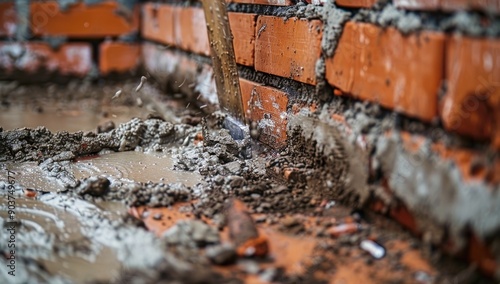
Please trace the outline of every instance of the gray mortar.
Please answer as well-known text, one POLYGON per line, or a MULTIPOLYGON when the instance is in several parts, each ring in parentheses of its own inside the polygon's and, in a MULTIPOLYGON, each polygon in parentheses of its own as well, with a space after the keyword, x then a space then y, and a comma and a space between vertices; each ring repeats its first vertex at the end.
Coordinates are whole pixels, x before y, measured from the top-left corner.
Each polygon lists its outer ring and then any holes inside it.
POLYGON ((24 128, 11 131, 0 132, 0 161, 14 160, 15 161, 43 161, 50 157, 66 152, 70 152, 72 157, 97 153, 104 149, 110 149, 116 151, 132 150, 138 148, 145 150, 161 150, 162 146, 172 143, 181 143, 187 139, 192 139, 197 132, 196 128, 186 125, 176 125, 156 119, 143 120, 136 118, 128 122, 120 125, 115 129, 110 132, 97 134, 90 132, 85 133, 81 132, 74 133, 60 132, 53 134, 44 127, 33 129, 24 128), (32 143, 36 141, 39 143, 32 143))
POLYGON ((351 20, 371 23, 383 27, 394 27, 399 30, 404 34, 409 34, 415 32, 426 30, 437 31, 450 31, 466 35, 475 36, 485 36, 496 37, 500 36, 500 17, 493 15, 482 15, 476 12, 472 12, 458 11, 454 13, 436 15, 431 13, 407 11, 402 9, 397 8, 391 4, 381 4, 376 6, 371 9, 360 9, 351 20), (486 17, 489 22, 488 26, 481 22, 481 17, 486 17))
POLYGON ((30 0, 15 0, 15 7, 17 19, 16 36, 16 40, 21 42, 29 40, 30 34, 29 26, 30 26, 30 0))
MULTIPOLYGON (((447 228, 460 249, 466 244, 463 234, 469 226, 481 239, 493 236, 500 230, 500 200, 499 187, 490 185, 480 181, 464 181, 460 171, 453 162, 443 160, 430 154, 425 144, 416 154, 409 153, 403 149, 402 142, 398 140, 396 132, 391 137, 378 139, 377 150, 374 158, 378 160, 385 175, 389 177, 389 184, 395 195, 405 203, 411 211, 421 216, 425 216, 447 228)), ((425 226, 420 228, 426 230, 425 226)))

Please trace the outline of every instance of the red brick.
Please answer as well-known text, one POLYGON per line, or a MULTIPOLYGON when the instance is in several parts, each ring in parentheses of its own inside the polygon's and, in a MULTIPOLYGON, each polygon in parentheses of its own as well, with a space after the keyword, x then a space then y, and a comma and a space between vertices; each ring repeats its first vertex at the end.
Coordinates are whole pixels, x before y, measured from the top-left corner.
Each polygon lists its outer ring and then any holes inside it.
POLYGON ((259 16, 257 21, 256 34, 255 59, 255 68, 256 70, 292 79, 309 84, 316 84, 315 69, 315 65, 320 56, 321 50, 322 26, 322 22, 318 20, 309 21, 304 19, 291 18, 285 21, 283 18, 270 16, 259 16))
POLYGON ((0 3, 0 36, 12 36, 15 34, 16 24, 16 15, 14 7, 14 3, 10 2, 12 3, 6 2, 8 3, 0 3))
POLYGON ((91 45, 86 43, 68 43, 63 45, 54 51, 47 43, 35 43, 31 42, 26 44, 16 43, 0 43, 0 67, 4 72, 9 73, 16 71, 21 71, 30 73, 41 72, 55 72, 63 75, 80 76, 84 76, 88 74, 92 67, 92 52, 91 45))
POLYGON ((274 148, 279 148, 285 146, 287 137, 286 131, 287 123, 287 112, 288 97, 286 93, 277 89, 271 87, 263 86, 257 83, 244 79, 240 79, 240 85, 242 96, 244 110, 247 118, 252 121, 258 122, 259 127, 262 131, 259 140, 269 145, 274 148))
POLYGON ((162 4, 144 3, 143 8, 142 21, 141 30, 143 38, 150 40, 156 41, 165 44, 174 46, 175 42, 174 17, 180 8, 168 5, 162 4))
POLYGON ((113 42, 110 41, 102 43, 100 46, 99 61, 99 70, 102 75, 106 75, 112 72, 122 73, 127 72, 132 72, 136 70, 140 63, 140 45, 135 43, 131 43, 113 42))
POLYGON ((441 115, 446 129, 479 139, 486 139, 491 138, 496 149, 500 150, 500 114, 500 40, 490 39, 477 39, 458 36, 454 36, 448 40, 446 48, 446 66, 447 92, 441 105, 441 115))
POLYGON ((468 10, 480 10, 499 13, 500 11, 500 1, 496 0, 393 0, 396 7, 400 8, 418 10, 443 10, 447 11, 468 10))
POLYGON ((180 9, 175 18, 174 24, 177 46, 184 50, 208 56, 210 53, 210 46, 208 38, 207 28, 203 9, 199 8, 190 7, 180 9))
POLYGON ((238 13, 228 13, 231 30, 233 37, 233 43, 236 60, 237 63, 248 66, 254 66, 255 38, 256 14, 238 13))
POLYGON ((291 0, 226 0, 227 3, 238 3, 247 4, 266 5, 284 6, 288 6, 296 4, 291 0))
POLYGON ((406 36, 393 28, 383 29, 370 24, 349 22, 345 27, 335 54, 332 58, 326 59, 326 77, 329 83, 338 88, 344 93, 352 94, 354 97, 379 103, 383 106, 429 122, 437 116, 438 92, 443 76, 443 53, 445 37, 442 33, 428 32, 406 36))
POLYGON ((86 5, 82 3, 78 3, 70 6, 67 11, 61 11, 56 1, 46 1, 42 2, 31 2, 31 26, 33 34, 37 36, 66 36, 76 38, 98 38, 112 36, 118 36, 139 31, 139 10, 138 8, 133 11, 128 10, 116 2, 106 2, 90 5, 86 5))
POLYGON ((338 6, 346 7, 359 8, 368 8, 373 6, 377 1, 378 0, 336 0, 335 3, 338 6))

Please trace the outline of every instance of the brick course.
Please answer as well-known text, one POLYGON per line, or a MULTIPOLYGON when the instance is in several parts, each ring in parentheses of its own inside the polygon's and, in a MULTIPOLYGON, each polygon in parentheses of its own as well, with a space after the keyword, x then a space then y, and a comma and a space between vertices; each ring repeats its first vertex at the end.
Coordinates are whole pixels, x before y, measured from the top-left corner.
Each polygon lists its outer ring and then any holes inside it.
POLYGON ((382 29, 371 24, 348 22, 345 27, 335 54, 332 58, 326 60, 326 77, 329 83, 342 91, 360 99, 379 103, 383 106, 429 122, 437 115, 437 97, 443 76, 443 64, 444 34, 432 32, 423 32, 418 35, 405 36, 393 28, 382 29), (418 64, 408 64, 411 62, 418 62, 418 64))

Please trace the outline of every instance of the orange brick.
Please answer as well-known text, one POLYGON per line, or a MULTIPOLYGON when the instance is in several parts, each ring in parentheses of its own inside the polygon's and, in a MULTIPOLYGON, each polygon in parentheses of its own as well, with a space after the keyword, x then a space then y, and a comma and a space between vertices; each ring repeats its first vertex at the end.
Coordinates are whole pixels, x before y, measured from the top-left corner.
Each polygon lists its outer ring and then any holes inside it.
POLYGON ((329 83, 344 92, 353 95, 354 97, 379 103, 383 106, 429 122, 437 116, 438 92, 443 76, 443 51, 445 38, 443 34, 432 32, 423 32, 417 35, 405 36, 393 28, 383 29, 370 24, 349 22, 345 27, 335 54, 332 58, 326 59, 326 77, 329 83))
POLYGON ((88 74, 92 67, 92 52, 91 45, 86 43, 67 43, 54 50, 47 43, 37 43, 31 42, 26 44, 16 43, 0 43, 0 68, 7 74, 17 71, 32 73, 39 72, 53 72, 62 75, 78 76, 82 77, 88 74))
POLYGON ((344 7, 361 8, 368 8, 373 6, 377 1, 378 0, 336 0, 335 3, 336 5, 344 7))
POLYGON ((15 34, 16 24, 16 15, 13 2, 9 2, 5 3, 0 3, 0 36, 12 36, 15 34))
POLYGON ((33 34, 37 36, 66 36, 76 38, 98 38, 112 36, 118 36, 139 31, 139 10, 138 8, 133 11, 128 10, 116 2, 112 1, 90 5, 86 5, 82 3, 71 5, 67 11, 61 11, 56 1, 31 2, 31 26, 33 34))
POLYGON ((238 3, 247 4, 266 5, 284 6, 288 6, 296 4, 293 1, 289 0, 226 0, 227 3, 238 3))
POLYGON ((175 45, 174 17, 176 13, 181 8, 170 6, 171 5, 149 3, 145 3, 143 6, 142 23, 141 28, 142 36, 147 39, 159 42, 164 44, 171 45, 175 45))
POLYGON ((234 38, 233 43, 236 60, 237 63, 248 66, 254 66, 255 36, 256 14, 238 13, 228 13, 231 30, 234 38))
POLYGON ((255 59, 255 70, 293 79, 308 84, 316 84, 315 69, 315 65, 320 56, 321 50, 322 26, 322 22, 318 20, 309 21, 304 19, 291 18, 285 21, 283 18, 270 16, 259 16, 257 21, 256 34, 255 59))
POLYGON ((498 151, 500 147, 496 141, 500 140, 500 40, 490 39, 477 39, 459 36, 455 36, 448 39, 446 50, 446 77, 448 84, 446 95, 441 105, 441 115, 446 129, 479 139, 486 139, 491 138, 498 151))
POLYGON ((175 18, 174 23, 177 46, 182 49, 207 56, 210 55, 210 47, 204 13, 203 9, 199 8, 190 7, 180 9, 175 18))
POLYGON ((129 72, 136 70, 140 63, 140 45, 132 43, 113 42, 105 42, 100 45, 99 62, 99 70, 102 75, 106 75, 112 72, 116 72, 120 73, 129 72))
POLYGON ((240 86, 242 94, 243 106, 248 119, 259 123, 259 127, 262 131, 259 139, 263 142, 275 148, 279 148, 286 145, 287 133, 286 135, 287 119, 287 114, 286 113, 288 101, 288 97, 286 93, 277 89, 271 87, 263 86, 257 83, 244 79, 240 79, 240 86))

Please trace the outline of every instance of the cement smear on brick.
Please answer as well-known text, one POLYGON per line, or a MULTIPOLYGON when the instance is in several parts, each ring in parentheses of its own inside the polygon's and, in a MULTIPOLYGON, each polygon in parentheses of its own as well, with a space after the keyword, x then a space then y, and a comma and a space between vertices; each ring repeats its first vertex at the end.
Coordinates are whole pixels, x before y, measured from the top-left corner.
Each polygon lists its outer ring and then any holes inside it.
POLYGON ((426 241, 436 245, 442 244, 445 236, 454 242, 454 251, 466 249, 469 229, 482 240, 496 238, 496 234, 500 229, 500 201, 499 186, 480 181, 465 181, 460 171, 452 161, 445 160, 429 149, 430 140, 423 144, 417 153, 408 152, 399 137, 393 118, 376 119, 368 108, 357 102, 355 107, 349 109, 341 115, 346 118, 347 125, 331 119, 332 107, 324 107, 320 113, 312 114, 304 109, 296 115, 290 115, 288 119, 288 134, 290 138, 290 147, 299 149, 306 155, 314 157, 323 157, 316 162, 324 171, 320 183, 316 183, 322 190, 355 206, 363 207, 369 199, 375 196, 391 206, 403 202, 416 218, 418 229, 422 231, 426 241), (379 189, 378 182, 373 180, 373 174, 379 171, 388 178, 389 186, 393 193, 388 195, 379 189), (330 181, 332 168, 343 170, 337 180, 330 181), (331 191, 331 182, 337 184, 335 191, 331 191), (390 130, 394 135, 388 136, 383 133, 390 130), (297 143, 303 139, 307 143, 297 143))

